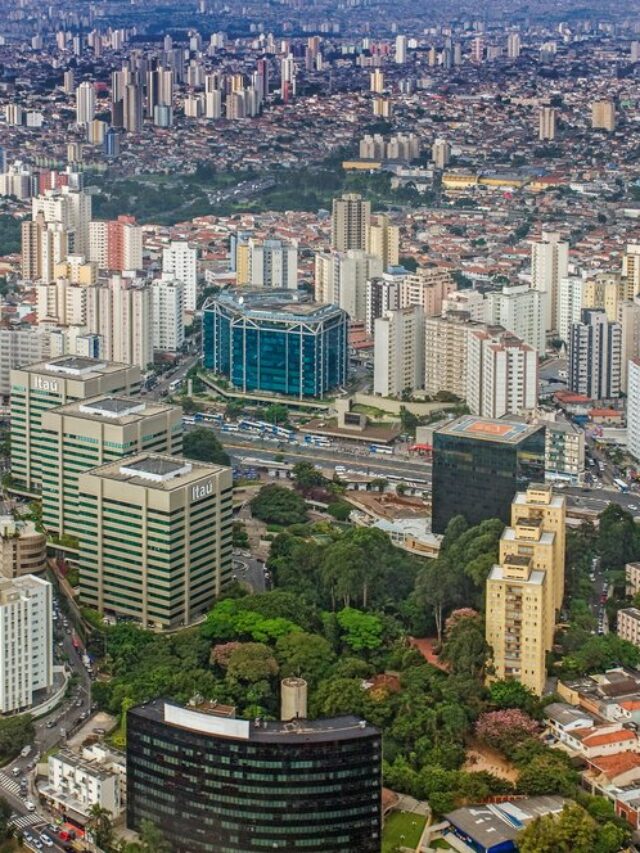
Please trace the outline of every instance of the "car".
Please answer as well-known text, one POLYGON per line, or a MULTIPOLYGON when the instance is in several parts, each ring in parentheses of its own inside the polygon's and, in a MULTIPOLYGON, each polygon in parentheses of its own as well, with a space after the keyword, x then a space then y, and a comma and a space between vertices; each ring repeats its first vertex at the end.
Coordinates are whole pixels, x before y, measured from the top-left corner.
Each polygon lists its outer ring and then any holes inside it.
POLYGON ((33 812, 35 811, 35 807, 34 803, 30 800, 25 801, 25 807, 29 812, 33 812))
POLYGON ((40 837, 40 841, 47 847, 53 847, 53 841, 46 835, 41 833, 40 837))
POLYGON ((49 720, 46 724, 46 728, 53 728, 55 725, 55 721, 53 720, 49 720))
POLYGON ((638 508, 638 506, 634 504, 629 504, 628 507, 629 510, 636 511, 638 508))

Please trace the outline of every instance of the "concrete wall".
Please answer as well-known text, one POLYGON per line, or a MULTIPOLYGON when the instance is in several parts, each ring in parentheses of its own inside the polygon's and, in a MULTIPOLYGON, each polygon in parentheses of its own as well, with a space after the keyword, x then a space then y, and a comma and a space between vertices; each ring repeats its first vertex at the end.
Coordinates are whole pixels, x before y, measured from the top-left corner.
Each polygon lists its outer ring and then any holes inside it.
POLYGON ((353 405, 362 405, 374 407, 399 416, 401 407, 405 407, 409 411, 418 416, 429 415, 435 412, 453 409, 457 404, 452 403, 430 402, 405 402, 362 393, 355 393, 352 398, 353 405))

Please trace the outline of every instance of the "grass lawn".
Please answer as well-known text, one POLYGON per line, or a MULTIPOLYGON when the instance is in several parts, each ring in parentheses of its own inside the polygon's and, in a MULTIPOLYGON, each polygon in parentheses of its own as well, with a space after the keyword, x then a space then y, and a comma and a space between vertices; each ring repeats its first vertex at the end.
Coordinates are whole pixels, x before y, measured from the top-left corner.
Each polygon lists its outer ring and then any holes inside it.
POLYGON ((417 846, 426 822, 426 818, 418 814, 403 812, 393 812, 386 819, 384 824, 382 844, 382 853, 390 853, 398 847, 402 846, 413 849, 417 846))
POLYGON ((434 849, 452 850, 453 849, 449 843, 443 839, 437 839, 434 841, 432 841, 430 846, 434 849))

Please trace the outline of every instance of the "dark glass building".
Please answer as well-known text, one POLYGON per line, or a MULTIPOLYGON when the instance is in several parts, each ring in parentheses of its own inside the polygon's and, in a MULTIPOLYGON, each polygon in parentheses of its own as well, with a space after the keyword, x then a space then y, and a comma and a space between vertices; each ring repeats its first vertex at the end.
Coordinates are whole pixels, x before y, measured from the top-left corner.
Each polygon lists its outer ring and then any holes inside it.
POLYGON ((486 519, 499 518, 507 525, 510 519, 510 506, 517 491, 525 491, 530 482, 544 482, 545 456, 545 426, 506 420, 494 420, 471 416, 464 416, 447 424, 434 432, 433 450, 432 501, 432 532, 443 534, 450 520, 457 515, 463 515, 471 526, 486 519))
POLYGON ((244 392, 259 391, 298 397, 323 397, 327 391, 343 385, 347 380, 348 357, 348 314, 335 305, 322 305, 308 301, 295 290, 227 290, 206 302, 203 311, 203 362, 205 367, 228 379, 235 388, 244 392))
POLYGON ((251 722, 219 715, 214 708, 185 707, 160 699, 130 710, 127 716, 127 826, 136 831, 147 818, 161 829, 175 853, 250 853, 256 851, 327 853, 379 853, 381 846, 381 736, 379 730, 354 716, 285 722, 251 722))

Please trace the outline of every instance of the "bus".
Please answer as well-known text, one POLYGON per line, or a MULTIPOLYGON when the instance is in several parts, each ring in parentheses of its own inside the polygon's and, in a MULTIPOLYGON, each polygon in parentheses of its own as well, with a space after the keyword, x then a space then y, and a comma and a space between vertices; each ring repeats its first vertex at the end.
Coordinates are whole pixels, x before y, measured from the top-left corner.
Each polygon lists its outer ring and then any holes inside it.
POLYGON ((184 425, 195 425, 196 421, 196 417, 192 415, 183 415, 182 420, 184 425))
POLYGON ((618 489, 621 493, 627 493, 629 488, 627 483, 620 479, 614 479, 614 484, 618 489))
POLYGON ((168 387, 170 392, 173 392, 177 390, 180 386, 182 382, 182 380, 180 379, 176 379, 171 382, 168 387))
POLYGON ((368 449, 370 453, 377 454, 389 455, 393 455, 393 448, 385 445, 374 444, 370 444, 368 449))

